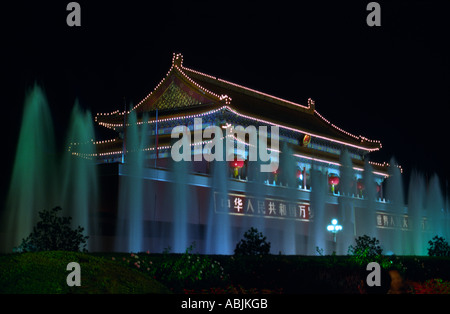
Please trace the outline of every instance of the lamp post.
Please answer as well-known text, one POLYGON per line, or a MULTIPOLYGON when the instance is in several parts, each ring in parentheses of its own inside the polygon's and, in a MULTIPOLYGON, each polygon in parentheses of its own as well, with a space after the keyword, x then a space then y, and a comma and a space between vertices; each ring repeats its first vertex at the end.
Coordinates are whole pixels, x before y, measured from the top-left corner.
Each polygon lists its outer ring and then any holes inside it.
POLYGON ((342 226, 338 224, 338 220, 336 219, 332 219, 330 224, 327 226, 327 230, 332 233, 333 233, 333 238, 335 244, 336 242, 336 233, 342 230, 342 226))

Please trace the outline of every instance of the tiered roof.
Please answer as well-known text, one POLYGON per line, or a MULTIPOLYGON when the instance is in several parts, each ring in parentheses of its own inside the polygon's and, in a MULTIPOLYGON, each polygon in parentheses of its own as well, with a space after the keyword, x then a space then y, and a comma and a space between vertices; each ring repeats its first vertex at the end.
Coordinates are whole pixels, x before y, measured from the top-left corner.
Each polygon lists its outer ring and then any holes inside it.
MULTIPOLYGON (((214 111, 225 110, 240 117, 270 125, 277 125, 281 128, 301 134, 305 134, 349 148, 358 150, 364 154, 368 152, 379 150, 382 146, 380 141, 369 139, 360 135, 354 135, 336 126, 326 119, 316 110, 314 100, 308 99, 307 105, 303 105, 236 84, 211 75, 183 66, 183 55, 174 53, 171 67, 165 76, 147 96, 129 111, 106 113, 96 115, 95 119, 98 124, 114 130, 119 131, 123 128, 124 115, 134 109, 140 118, 146 112, 153 112, 158 108, 160 121, 185 117, 201 116, 214 111)), ((314 155, 307 147, 297 147, 294 151, 310 158, 318 158, 338 163, 337 157, 332 154, 314 151, 314 155)), ((102 144, 113 152, 112 146, 119 146, 121 140, 98 144, 98 150, 102 150, 102 144)), ((373 164, 375 170, 386 171, 386 166, 373 164)), ((150 113, 150 123, 154 122, 154 113, 150 113)))
MULTIPOLYGON (((257 91, 183 66, 183 58, 181 54, 174 54, 171 68, 161 82, 144 99, 131 109, 139 113, 155 111, 156 107, 161 110, 172 110, 170 116, 178 116, 199 114, 223 107, 227 110, 243 117, 269 123, 290 130, 296 131, 327 140, 366 151, 375 151, 381 148, 380 141, 368 139, 360 135, 354 135, 336 126, 323 117, 315 108, 314 100, 309 99, 306 106, 257 91)), ((108 114, 97 114, 96 119, 97 123, 106 127, 117 130, 123 127, 123 112, 116 111, 108 114)))

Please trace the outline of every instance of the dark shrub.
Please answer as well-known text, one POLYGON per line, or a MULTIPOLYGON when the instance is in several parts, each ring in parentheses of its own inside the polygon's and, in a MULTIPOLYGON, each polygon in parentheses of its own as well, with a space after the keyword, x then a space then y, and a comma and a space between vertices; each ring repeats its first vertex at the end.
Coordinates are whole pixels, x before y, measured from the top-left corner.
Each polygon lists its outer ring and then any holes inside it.
POLYGON ((266 242, 266 237, 260 232, 255 228, 251 227, 248 231, 244 233, 244 238, 239 241, 236 246, 235 251, 234 250, 235 255, 264 255, 269 254, 270 250, 270 242, 266 242))
POLYGON ((394 264, 388 257, 382 255, 382 249, 379 245, 379 241, 375 237, 371 239, 368 235, 364 235, 359 237, 355 239, 357 245, 355 246, 350 245, 348 249, 348 254, 351 255, 349 260, 361 266, 366 265, 371 262, 378 262, 383 269, 401 268, 401 265, 394 264))
POLYGON ((379 240, 378 240, 374 237, 375 238, 371 238, 367 235, 362 236, 358 237, 354 240, 356 241, 356 245, 354 248, 351 244, 348 249, 348 254, 353 255, 363 255, 367 257, 372 257, 376 256, 381 255, 382 251, 382 249, 379 245, 379 240))
POLYGON ((33 232, 25 239, 23 239, 21 244, 18 248, 18 252, 50 251, 56 250, 71 251, 80 251, 80 247, 81 245, 84 252, 87 252, 86 247, 88 236, 83 236, 83 232, 84 228, 78 226, 77 229, 71 229, 70 225, 72 218, 70 217, 58 217, 57 212, 62 210, 61 207, 56 207, 51 210, 44 210, 38 213, 41 219, 33 229, 33 232))
POLYGON ((430 247, 428 249, 428 255, 431 256, 450 256, 450 247, 448 243, 443 237, 439 237, 436 235, 432 240, 428 241, 430 247))

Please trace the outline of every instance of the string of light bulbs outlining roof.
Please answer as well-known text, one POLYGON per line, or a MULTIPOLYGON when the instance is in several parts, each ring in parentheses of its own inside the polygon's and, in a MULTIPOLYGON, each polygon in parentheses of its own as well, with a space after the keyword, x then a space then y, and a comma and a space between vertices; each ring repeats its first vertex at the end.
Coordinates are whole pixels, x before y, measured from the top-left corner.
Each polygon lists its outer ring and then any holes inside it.
MULTIPOLYGON (((72 155, 83 158, 87 159, 91 159, 94 157, 100 157, 107 156, 123 154, 121 150, 119 151, 108 152, 100 153, 89 153, 91 154, 84 153, 72 152, 72 155)), ((341 166, 341 164, 337 162, 334 162, 318 158, 308 156, 300 154, 293 154, 294 157, 311 160, 313 161, 330 165, 341 166)), ((254 146, 250 144, 242 141, 234 135, 229 134, 221 138, 221 140, 232 137, 235 140, 242 143, 247 146, 254 146)), ((212 142, 212 140, 207 140, 200 142, 195 142, 190 144, 191 147, 208 144, 212 142)), ((154 147, 149 147, 138 150, 140 151, 155 151, 157 146, 152 146, 154 147)), ((173 148, 171 145, 166 145, 164 146, 158 146, 158 150, 165 150, 173 148)), ((372 173, 381 176, 388 177, 387 174, 375 171, 372 171, 372 173)), ((360 171, 364 171, 364 169, 357 167, 351 167, 355 170, 360 171)), ((281 151, 268 148, 268 150, 273 151, 277 151, 275 152, 281 153, 281 151)), ((136 152, 136 150, 130 151, 127 150, 126 153, 136 152)), ((93 144, 94 142, 90 142, 93 144)))
MULTIPOLYGON (((196 87, 213 98, 224 103, 227 107, 231 104, 232 98, 227 95, 219 95, 200 85, 187 75, 183 70, 215 80, 268 98, 306 109, 310 109, 314 102, 312 99, 308 99, 308 106, 306 106, 277 97, 234 83, 230 82, 208 74, 185 67, 182 65, 183 61, 183 57, 181 53, 175 54, 174 52, 172 60, 172 64, 165 76, 149 94, 129 111, 118 112, 119 110, 109 113, 97 113, 95 120, 98 124, 111 129, 122 127, 124 123, 115 124, 98 121, 97 117, 99 116, 122 115, 130 113, 131 110, 135 110, 145 102, 164 82, 170 75, 174 69, 188 81, 196 87)), ((379 140, 371 140, 360 135, 358 136, 346 131, 332 123, 321 115, 318 111, 314 109, 314 113, 323 121, 336 130, 361 142, 365 142, 377 144, 380 146, 376 148, 367 148, 341 141, 332 139, 328 137, 315 134, 305 130, 291 128, 277 124, 278 126, 298 132, 305 133, 334 142, 368 151, 374 151, 378 150, 383 146, 379 140)), ((274 124, 263 120, 240 114, 235 110, 231 110, 240 116, 244 116, 250 119, 263 121, 267 123, 274 124)), ((190 116, 180 117, 183 118, 187 118, 190 116)))
MULTIPOLYGON (((379 150, 379 148, 368 148, 361 146, 334 139, 314 133, 306 130, 294 128, 275 123, 262 119, 255 118, 244 114, 242 114, 237 111, 229 106, 226 105, 219 108, 209 111, 202 113, 182 116, 178 117, 164 118, 156 120, 157 119, 150 120, 146 122, 141 121, 139 124, 146 123, 152 124, 157 122, 159 123, 187 119, 198 118, 210 115, 222 110, 227 110, 238 116, 261 123, 277 126, 283 129, 291 131, 298 133, 306 134, 340 144, 364 150, 369 152, 379 150)), ((119 128, 123 127, 123 123, 114 124, 103 122, 98 122, 98 124, 111 129, 119 128)), ((129 124, 125 124, 125 126, 129 126, 129 124)))

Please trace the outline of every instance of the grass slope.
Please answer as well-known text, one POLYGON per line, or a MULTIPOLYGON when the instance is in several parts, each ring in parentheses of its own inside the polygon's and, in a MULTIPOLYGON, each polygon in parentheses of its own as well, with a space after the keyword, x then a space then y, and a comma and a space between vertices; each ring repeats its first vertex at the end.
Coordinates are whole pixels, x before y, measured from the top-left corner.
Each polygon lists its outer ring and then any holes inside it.
POLYGON ((171 293, 168 289, 160 283, 141 272, 118 264, 104 258, 83 253, 59 251, 49 251, 45 252, 0 255, 0 293, 21 294, 46 294, 85 293, 89 294, 130 293, 138 294, 145 293, 171 293), (66 282, 67 275, 71 272, 66 270, 67 264, 71 262, 76 262, 80 264, 81 272, 81 287, 69 287, 66 282))

